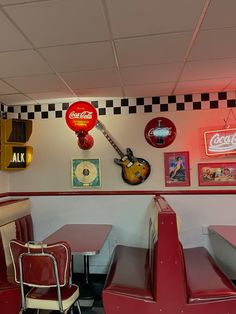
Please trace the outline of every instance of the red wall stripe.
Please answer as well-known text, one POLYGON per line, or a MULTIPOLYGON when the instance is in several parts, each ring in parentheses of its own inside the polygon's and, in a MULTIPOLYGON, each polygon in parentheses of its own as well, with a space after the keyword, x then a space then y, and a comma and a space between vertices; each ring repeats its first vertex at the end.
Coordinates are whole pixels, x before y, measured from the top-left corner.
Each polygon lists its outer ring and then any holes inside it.
POLYGON ((45 196, 87 196, 98 195, 96 196, 103 195, 154 195, 158 194, 163 195, 212 195, 219 194, 223 195, 232 194, 236 194, 236 189, 232 190, 150 190, 118 191, 49 191, 41 192, 43 191, 25 192, 12 192, 4 193, 0 194, 0 198, 7 197, 16 197, 45 196))

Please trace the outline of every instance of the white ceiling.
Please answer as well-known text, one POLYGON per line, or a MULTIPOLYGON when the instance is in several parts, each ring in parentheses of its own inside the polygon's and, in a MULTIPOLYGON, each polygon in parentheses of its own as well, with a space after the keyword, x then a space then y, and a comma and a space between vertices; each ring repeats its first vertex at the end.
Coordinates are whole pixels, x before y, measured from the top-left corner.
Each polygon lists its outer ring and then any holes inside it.
POLYGON ((105 97, 141 97, 232 90, 236 90, 236 0, 230 0, 107 0, 0 0, 0 100, 8 105, 43 103, 58 99, 74 99, 105 97))

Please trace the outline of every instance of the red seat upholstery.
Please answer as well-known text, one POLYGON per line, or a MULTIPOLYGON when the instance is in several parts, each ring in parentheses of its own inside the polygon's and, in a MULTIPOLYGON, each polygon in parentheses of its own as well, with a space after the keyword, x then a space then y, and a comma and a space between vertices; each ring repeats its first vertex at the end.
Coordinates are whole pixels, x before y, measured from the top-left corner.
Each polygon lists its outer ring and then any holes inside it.
POLYGON ((184 255, 186 272, 187 284, 189 296, 189 302, 193 303, 206 301, 207 302, 214 300, 218 300, 228 298, 236 298, 236 290, 233 284, 219 268, 216 264, 213 259, 208 252, 204 247, 195 247, 197 248, 184 249, 184 255))
MULTIPOLYGON (((106 314, 141 314, 145 313, 152 314, 160 313, 173 314, 181 313, 188 314, 231 314, 235 313, 236 307, 236 289, 225 275, 214 262, 205 248, 195 248, 183 250, 179 241, 176 214, 164 199, 160 197, 156 197, 156 217, 158 212, 158 241, 153 241, 149 241, 149 253, 148 264, 145 258, 147 250, 140 248, 134 248, 118 246, 112 260, 110 269, 107 276, 107 281, 103 291, 103 303, 106 314), (150 277, 146 269, 146 265, 149 265, 150 277)), ((153 237, 151 232, 149 238, 151 240, 153 237)))
POLYGON ((20 304, 20 289, 19 284, 16 283, 14 277, 14 271, 10 255, 9 248, 9 242, 12 238, 16 238, 20 240, 25 241, 33 240, 33 226, 30 208, 30 199, 15 199, 13 200, 4 201, 0 203, 0 313, 15 314, 19 314, 20 304))
POLYGON ((15 281, 20 283, 21 289, 22 311, 28 308, 35 309, 59 310, 61 313, 65 313, 75 302, 80 313, 79 305, 77 300, 79 296, 79 288, 75 285, 70 284, 71 266, 71 253, 69 245, 65 242, 60 242, 52 244, 34 243, 30 242, 26 243, 18 240, 10 240, 10 250, 13 262, 15 273, 15 281), (25 296, 24 285, 29 286, 31 289, 25 296))
POLYGON ((115 291, 119 293, 129 295, 131 296, 148 300, 153 300, 153 294, 152 296, 151 286, 149 264, 149 258, 148 250, 144 248, 129 247, 123 246, 117 246, 115 252, 110 268, 108 280, 105 285, 106 291, 115 291), (119 263, 116 262, 119 260, 119 263))

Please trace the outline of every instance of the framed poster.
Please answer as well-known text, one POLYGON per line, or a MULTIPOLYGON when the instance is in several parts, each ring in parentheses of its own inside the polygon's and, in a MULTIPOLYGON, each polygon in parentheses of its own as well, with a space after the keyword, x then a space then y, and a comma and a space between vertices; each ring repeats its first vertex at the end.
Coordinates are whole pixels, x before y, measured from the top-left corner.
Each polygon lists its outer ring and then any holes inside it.
POLYGON ((236 184, 236 162, 221 162, 217 163, 202 163, 198 164, 198 176, 199 186, 235 186, 236 184))
POLYGON ((101 186, 100 160, 98 159, 72 159, 72 165, 71 169, 72 177, 72 187, 75 188, 99 187, 101 186))
POLYGON ((186 186, 190 186, 190 181, 189 160, 189 152, 185 151, 181 152, 176 152, 164 153, 164 157, 165 177, 165 186, 167 187, 186 186))

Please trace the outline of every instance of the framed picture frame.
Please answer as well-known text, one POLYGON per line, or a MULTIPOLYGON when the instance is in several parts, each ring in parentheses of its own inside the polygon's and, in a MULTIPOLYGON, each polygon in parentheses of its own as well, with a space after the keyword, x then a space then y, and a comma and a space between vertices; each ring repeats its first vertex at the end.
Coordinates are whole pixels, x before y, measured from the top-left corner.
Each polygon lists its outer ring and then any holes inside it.
POLYGON ((94 188, 101 187, 101 174, 100 163, 100 159, 72 159, 71 165, 71 169, 72 187, 75 188, 94 188))
POLYGON ((187 151, 182 151, 180 152, 165 152, 164 154, 164 158, 165 180, 165 186, 167 187, 186 186, 190 186, 190 178, 189 157, 189 152, 187 151))
POLYGON ((199 186, 236 186, 236 162, 220 162, 218 163, 199 163, 198 166, 198 178, 199 186))

